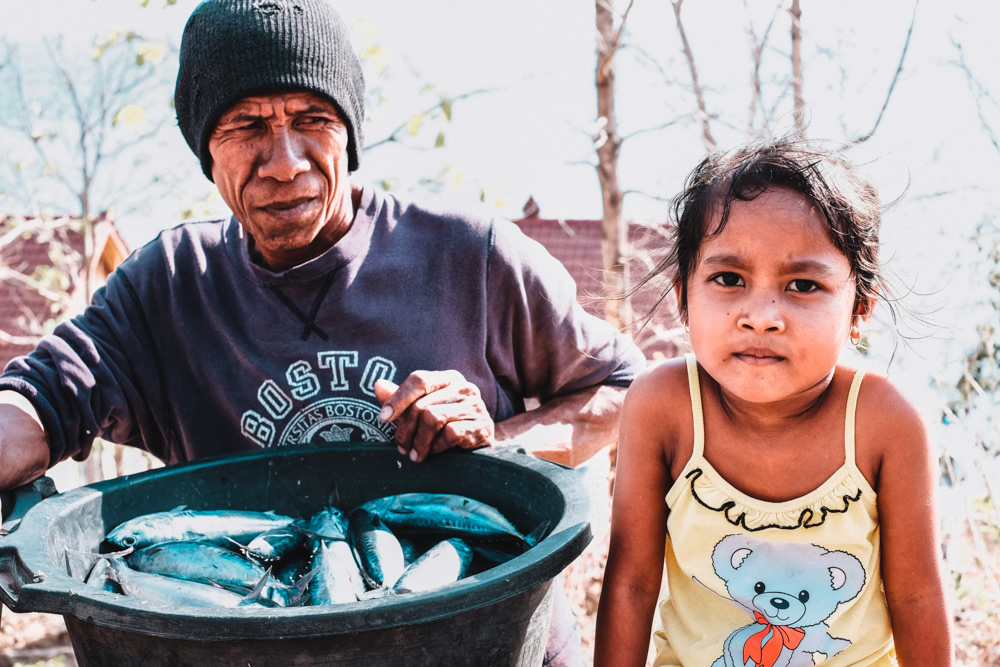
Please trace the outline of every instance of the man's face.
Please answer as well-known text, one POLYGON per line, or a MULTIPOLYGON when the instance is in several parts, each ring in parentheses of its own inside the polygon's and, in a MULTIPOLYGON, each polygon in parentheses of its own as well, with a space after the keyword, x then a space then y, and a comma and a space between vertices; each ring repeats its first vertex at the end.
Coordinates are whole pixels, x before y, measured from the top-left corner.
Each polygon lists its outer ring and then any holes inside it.
POLYGON ((255 257, 273 270, 285 270, 317 257, 337 242, 349 229, 354 218, 348 167, 348 129, 333 105, 327 98, 308 92, 290 92, 244 98, 223 114, 209 140, 213 178, 222 197, 252 239, 255 257))

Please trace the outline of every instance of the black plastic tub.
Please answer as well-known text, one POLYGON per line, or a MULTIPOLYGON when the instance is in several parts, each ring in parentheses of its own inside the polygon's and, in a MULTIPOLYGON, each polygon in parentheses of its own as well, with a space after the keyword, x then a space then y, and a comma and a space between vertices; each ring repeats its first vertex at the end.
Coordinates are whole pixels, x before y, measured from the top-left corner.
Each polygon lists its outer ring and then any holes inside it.
POLYGON ((582 552, 591 539, 588 497, 577 472, 524 454, 495 449, 447 452, 415 465, 388 445, 313 445, 261 451, 167 467, 82 487, 44 499, 18 495, 15 513, 34 502, 11 533, 0 539, 0 600, 14 611, 62 614, 80 665, 404 665, 542 665, 551 605, 551 581, 582 552), (552 528, 538 544, 512 560, 438 590, 325 607, 208 609, 190 607, 168 608, 98 589, 82 582, 94 560, 74 552, 97 552, 110 529, 133 516, 176 508, 272 510, 295 516, 306 516, 329 504, 347 508, 376 497, 403 492, 459 493, 496 506, 525 534, 547 521, 552 528))

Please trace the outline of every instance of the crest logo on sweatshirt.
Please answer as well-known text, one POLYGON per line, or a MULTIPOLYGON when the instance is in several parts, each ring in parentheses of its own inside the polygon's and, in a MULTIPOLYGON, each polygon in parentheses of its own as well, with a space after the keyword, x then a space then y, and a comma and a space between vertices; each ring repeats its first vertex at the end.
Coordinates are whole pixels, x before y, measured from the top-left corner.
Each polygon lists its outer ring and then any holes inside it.
POLYGON ((350 370, 359 367, 357 351, 326 351, 317 354, 316 367, 304 360, 296 361, 289 366, 282 381, 267 379, 257 390, 258 406, 243 413, 240 432, 249 440, 261 447, 290 446, 314 442, 349 442, 368 441, 391 442, 396 425, 382 422, 377 418, 382 405, 375 399, 374 382, 382 378, 392 380, 396 372, 395 363, 383 357, 373 357, 366 362, 359 385, 353 386, 349 380, 350 370), (371 397, 371 401, 355 397, 358 393, 371 397), (343 396, 346 392, 355 396, 343 396))

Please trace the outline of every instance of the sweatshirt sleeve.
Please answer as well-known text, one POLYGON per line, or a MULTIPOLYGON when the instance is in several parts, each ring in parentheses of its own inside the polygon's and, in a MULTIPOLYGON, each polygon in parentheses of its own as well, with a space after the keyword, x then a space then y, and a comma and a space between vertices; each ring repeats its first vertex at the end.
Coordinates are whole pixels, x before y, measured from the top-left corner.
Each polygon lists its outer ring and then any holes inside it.
POLYGON ((487 286, 489 318, 488 355, 497 377, 517 394, 542 400, 600 384, 628 386, 645 366, 645 357, 631 339, 603 320, 588 313, 577 303, 576 284, 563 265, 540 244, 527 236, 510 221, 495 220, 491 230, 487 286))
POLYGON ((157 370, 155 344, 130 281, 121 266, 95 294, 91 304, 82 314, 58 325, 52 334, 43 337, 31 354, 11 360, 0 379, 0 389, 13 389, 25 395, 38 411, 48 438, 52 464, 72 457, 80 461, 88 456, 96 436, 116 443, 142 447, 159 456, 163 453, 140 437, 140 422, 147 421, 146 430, 152 430, 147 401, 163 400, 150 387, 156 387, 157 370))

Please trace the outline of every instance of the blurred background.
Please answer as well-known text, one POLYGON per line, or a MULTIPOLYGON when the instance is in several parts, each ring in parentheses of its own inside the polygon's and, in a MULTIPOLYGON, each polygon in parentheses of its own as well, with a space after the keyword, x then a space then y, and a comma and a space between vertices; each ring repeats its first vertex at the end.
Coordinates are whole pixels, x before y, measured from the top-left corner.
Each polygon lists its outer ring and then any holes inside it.
MULTIPOLYGON (((997 422, 1000 276, 1000 47, 992 34, 1000 8, 994 0, 924 1, 721 0, 457 1, 331 0, 348 25, 366 73, 368 92, 364 155, 355 178, 432 206, 478 211, 518 221, 528 231, 546 220, 564 237, 546 242, 586 286, 580 298, 599 297, 605 283, 620 288, 639 277, 662 246, 661 225, 669 218, 669 201, 706 150, 727 148, 755 136, 795 134, 839 146, 877 185, 884 204, 883 259, 896 284, 895 310, 882 306, 854 357, 894 380, 922 410, 940 452, 942 528, 960 665, 1000 665, 1000 526, 997 422), (587 244, 588 259, 559 254, 572 244, 587 244)), ((181 31, 197 0, 6 0, 0 29, 0 281, 23 296, 0 299, 0 344, 16 352, 76 310, 126 254, 181 221, 227 215, 223 204, 178 132, 171 100, 181 31)), ((108 445, 100 458, 56 472, 59 489, 154 463, 108 445)), ((652 361, 684 349, 684 338, 666 309, 642 329, 643 345, 652 361)), ((578 566, 578 612, 587 631, 599 596, 601 553, 598 539, 591 560, 578 566)), ((638 335, 656 285, 629 302, 589 302, 616 324, 638 335)), ((7 613, 0 634, 8 646, 16 643, 7 613)))

